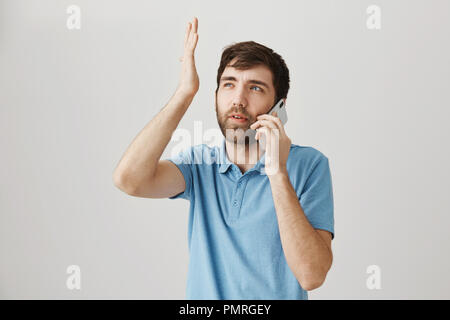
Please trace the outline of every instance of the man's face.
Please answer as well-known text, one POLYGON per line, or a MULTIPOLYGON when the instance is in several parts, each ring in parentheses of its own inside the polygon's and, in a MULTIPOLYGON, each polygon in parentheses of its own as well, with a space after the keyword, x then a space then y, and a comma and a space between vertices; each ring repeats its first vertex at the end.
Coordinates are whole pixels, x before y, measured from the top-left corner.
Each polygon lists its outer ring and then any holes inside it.
MULTIPOLYGON (((247 70, 239 70, 227 66, 222 74, 215 101, 217 120, 223 135, 227 139, 226 129, 232 129, 237 135, 236 129, 242 129, 245 133, 255 121, 257 116, 268 112, 273 105, 275 97, 275 89, 273 86, 271 71, 265 66, 259 65, 247 70), (239 114, 247 119, 236 119, 231 116, 234 114, 239 114)), ((234 64, 234 60, 229 63, 234 64)), ((254 142, 251 138, 250 143, 254 142)), ((231 142, 235 142, 232 140, 228 139, 231 142)))

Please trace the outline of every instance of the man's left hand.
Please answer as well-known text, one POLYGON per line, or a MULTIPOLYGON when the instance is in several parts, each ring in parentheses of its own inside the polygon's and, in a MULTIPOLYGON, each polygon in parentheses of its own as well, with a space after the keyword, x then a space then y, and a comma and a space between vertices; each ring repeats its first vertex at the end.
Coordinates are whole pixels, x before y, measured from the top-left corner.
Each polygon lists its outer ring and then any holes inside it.
POLYGON ((257 121, 250 126, 251 129, 255 129, 257 133, 255 138, 260 142, 261 135, 264 135, 265 139, 265 170, 268 177, 274 176, 278 174, 287 174, 286 165, 290 150, 291 142, 290 138, 287 136, 282 123, 275 111, 271 115, 265 114, 257 116, 257 121))

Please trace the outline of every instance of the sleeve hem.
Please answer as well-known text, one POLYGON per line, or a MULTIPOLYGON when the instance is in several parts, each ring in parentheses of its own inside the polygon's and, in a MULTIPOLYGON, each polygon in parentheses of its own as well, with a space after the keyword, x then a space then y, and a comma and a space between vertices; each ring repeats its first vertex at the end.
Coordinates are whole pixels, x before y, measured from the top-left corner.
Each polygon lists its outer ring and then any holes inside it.
POLYGON ((170 159, 166 159, 172 162, 179 169, 182 174, 185 181, 185 186, 186 186, 184 191, 176 195, 169 197, 169 199, 176 199, 181 197, 182 198, 189 199, 190 195, 191 187, 191 183, 190 176, 188 170, 191 170, 185 166, 187 165, 179 164, 177 164, 174 160, 170 159))

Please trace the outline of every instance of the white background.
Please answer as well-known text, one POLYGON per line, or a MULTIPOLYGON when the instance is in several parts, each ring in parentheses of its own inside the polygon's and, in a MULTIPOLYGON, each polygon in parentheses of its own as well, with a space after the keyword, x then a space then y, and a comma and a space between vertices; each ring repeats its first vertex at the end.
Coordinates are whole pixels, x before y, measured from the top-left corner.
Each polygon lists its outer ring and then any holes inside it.
MULTIPOLYGON (((334 262, 323 286, 308 293, 311 299, 450 299, 450 269, 448 228, 450 224, 449 169, 450 2, 446 1, 209 1, 72 1, 52 0, 34 1, 0 0, 0 145, 1 149, 0 232, 0 299, 95 299, 184 299, 188 261, 187 224, 189 202, 182 200, 132 198, 113 186, 112 174, 119 160, 134 137, 168 101, 177 86, 186 24, 196 15, 199 20, 199 41, 196 52, 196 63, 200 79, 200 89, 178 128, 193 130, 194 121, 203 121, 203 129, 218 128, 214 107, 217 70, 223 48, 234 42, 252 40, 272 48, 284 58, 290 70, 291 86, 287 101, 289 120, 285 128, 293 143, 317 148, 329 158, 333 182, 335 214, 334 262), (73 3, 81 8, 81 30, 68 30, 66 8, 73 3), (381 30, 368 30, 366 8, 372 4, 381 7, 381 30), (82 290, 67 290, 68 265, 80 265, 82 290), (381 267, 381 290, 369 290, 366 284, 370 264, 381 267)), ((166 150, 165 156, 169 156, 173 141, 166 150)))

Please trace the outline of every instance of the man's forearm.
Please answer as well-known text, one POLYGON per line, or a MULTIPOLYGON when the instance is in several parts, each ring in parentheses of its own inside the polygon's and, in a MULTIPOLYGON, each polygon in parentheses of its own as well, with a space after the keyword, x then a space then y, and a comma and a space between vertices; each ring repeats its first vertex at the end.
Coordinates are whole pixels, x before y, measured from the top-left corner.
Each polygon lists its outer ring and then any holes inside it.
POLYGON ((141 181, 147 181, 152 178, 154 174, 161 156, 170 141, 171 137, 192 101, 195 95, 187 94, 177 90, 166 105, 142 130, 135 138, 127 149, 114 172, 114 180, 117 181, 126 188, 131 189, 139 185, 141 181))
POLYGON ((311 225, 306 217, 298 199, 295 191, 290 182, 287 172, 284 170, 274 176, 268 176, 271 184, 272 194, 276 211, 283 250, 288 264, 297 279, 304 289, 309 290, 316 288, 322 284, 331 265, 332 261, 332 255, 331 250, 315 229, 311 225))

